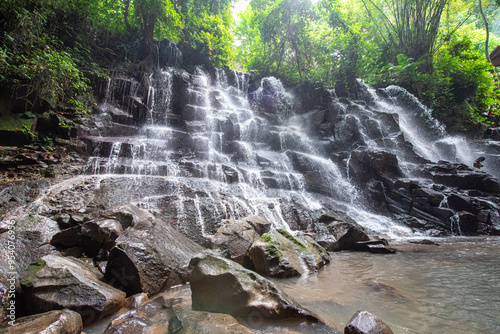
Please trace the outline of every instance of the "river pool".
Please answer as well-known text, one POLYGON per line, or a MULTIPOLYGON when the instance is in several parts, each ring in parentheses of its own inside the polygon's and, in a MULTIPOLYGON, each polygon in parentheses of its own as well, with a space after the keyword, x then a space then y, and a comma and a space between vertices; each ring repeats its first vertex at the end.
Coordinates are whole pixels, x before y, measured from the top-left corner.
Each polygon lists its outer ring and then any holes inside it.
POLYGON ((358 310, 367 310, 377 315, 387 323, 395 333, 469 333, 500 333, 500 238, 453 238, 435 240, 439 245, 419 245, 407 244, 395 245, 400 250, 397 254, 386 255, 346 252, 332 254, 332 262, 317 274, 306 277, 275 281, 283 289, 297 300, 320 315, 327 324, 342 331, 352 315, 358 310))

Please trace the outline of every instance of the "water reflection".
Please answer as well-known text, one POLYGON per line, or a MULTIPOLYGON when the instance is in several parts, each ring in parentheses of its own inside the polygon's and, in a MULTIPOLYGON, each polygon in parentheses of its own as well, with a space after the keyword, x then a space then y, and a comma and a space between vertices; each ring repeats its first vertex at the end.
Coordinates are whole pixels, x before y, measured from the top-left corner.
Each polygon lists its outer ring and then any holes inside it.
POLYGON ((356 310, 367 310, 381 317, 397 333, 500 333, 500 318, 497 313, 500 308, 500 238, 449 238, 439 241, 440 245, 399 245, 400 252, 393 255, 379 255, 359 253, 338 253, 333 255, 331 264, 316 275, 304 278, 276 281, 286 292, 304 305, 317 313, 330 325, 342 330, 356 310))

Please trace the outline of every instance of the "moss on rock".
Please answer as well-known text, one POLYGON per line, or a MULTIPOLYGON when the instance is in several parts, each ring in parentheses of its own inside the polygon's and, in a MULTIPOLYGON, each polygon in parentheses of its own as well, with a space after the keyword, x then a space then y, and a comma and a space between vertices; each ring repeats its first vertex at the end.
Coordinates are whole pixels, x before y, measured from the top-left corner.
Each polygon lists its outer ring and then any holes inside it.
POLYGON ((21 284, 27 287, 32 287, 33 285, 33 281, 34 281, 36 277, 38 272, 46 266, 46 262, 44 260, 40 260, 36 262, 31 264, 27 267, 25 269, 22 273, 20 279, 20 284, 21 284))

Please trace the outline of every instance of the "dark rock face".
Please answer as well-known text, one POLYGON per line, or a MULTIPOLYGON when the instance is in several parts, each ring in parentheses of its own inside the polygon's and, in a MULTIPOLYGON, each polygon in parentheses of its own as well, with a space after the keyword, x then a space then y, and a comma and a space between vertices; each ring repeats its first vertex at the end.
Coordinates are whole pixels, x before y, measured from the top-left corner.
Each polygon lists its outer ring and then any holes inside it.
POLYGON ((133 216, 134 225, 127 229, 126 233, 115 240, 116 246, 110 251, 105 276, 108 281, 127 292, 129 295, 142 292, 154 294, 171 286, 188 282, 188 274, 187 267, 191 258, 202 250, 200 246, 160 220, 155 219, 152 215, 135 207, 133 216))
POLYGON ((84 323, 91 323, 110 315, 122 307, 125 303, 125 293, 114 288, 100 281, 101 275, 94 267, 74 258, 66 258, 55 255, 47 255, 36 263, 29 266, 21 273, 20 278, 21 287, 26 299, 26 306, 28 313, 37 313, 66 308, 78 312, 82 317, 84 323))
POLYGON ((449 187, 456 187, 460 189, 472 189, 490 193, 500 193, 500 185, 497 179, 486 173, 472 169, 462 164, 451 163, 447 162, 439 162, 436 164, 427 166, 426 168, 431 174, 435 183, 442 184, 449 187))
POLYGON ((383 322, 380 318, 366 311, 359 311, 353 316, 344 330, 344 334, 393 334, 393 332, 388 325, 383 322))
POLYGON ((282 116, 290 114, 292 106, 289 99, 286 97, 287 93, 276 78, 270 77, 262 80, 261 85, 258 89, 250 93, 249 96, 250 103, 254 105, 254 108, 276 120, 275 116, 282 116))
MULTIPOLYGON (((111 201, 122 204, 132 201, 156 211, 159 217, 204 247, 210 247, 210 237, 216 233, 223 219, 237 219, 249 215, 266 216, 278 229, 284 225, 293 230, 314 230, 311 210, 330 209, 329 202, 333 208, 347 211, 360 207, 408 226, 415 231, 433 230, 442 235, 456 233, 452 216, 462 211, 476 213, 486 210, 495 218, 500 208, 496 195, 500 189, 498 182, 489 175, 457 163, 429 162, 437 156, 455 161, 459 153, 458 146, 442 137, 444 132, 420 103, 403 89, 393 86, 375 91, 359 83, 362 100, 351 101, 345 98, 338 98, 333 90, 323 90, 311 84, 304 85, 290 94, 276 78, 264 78, 258 83, 248 83, 248 75, 227 69, 189 68, 184 69, 163 69, 142 82, 121 75, 111 79, 99 114, 95 118, 97 129, 87 136, 88 152, 94 152, 88 172, 123 174, 127 173, 151 176, 150 180, 106 180, 101 195, 105 204, 106 191, 113 194, 111 201), (482 197, 482 204, 466 209, 451 205, 453 196, 482 197), (431 147, 422 147, 409 128, 415 126, 419 137, 428 137, 431 147), (262 198, 273 198, 272 203, 263 203, 262 198), (437 154, 425 155, 426 149, 437 154), (126 126, 139 131, 126 131, 126 126), (495 204, 487 206, 485 200, 495 204)), ((494 219, 489 223, 481 222, 468 233, 497 233, 494 219)), ((487 150, 487 160, 493 160, 496 150, 487 150)), ((171 51, 173 46, 162 46, 171 51)))
POLYGON ((14 334, 37 333, 66 334, 71 334, 80 333, 83 329, 82 317, 76 312, 66 309, 63 310, 51 311, 39 314, 24 317, 16 319, 15 326, 9 327, 8 333, 14 334))
POLYGON ((288 277, 297 276, 307 273, 313 273, 331 261, 327 251, 308 236, 295 237, 285 230, 274 230, 265 234, 254 242, 249 251, 251 260, 257 272, 262 275, 284 278, 288 277))
POLYGON ((388 180, 392 180, 403 176, 403 175, 399 167, 398 160, 395 154, 381 151, 376 152, 370 151, 352 151, 349 167, 350 174, 359 184, 363 184, 369 181, 377 180, 387 184, 388 180))
POLYGON ((192 294, 193 310, 222 313, 227 313, 246 320, 252 317, 258 317, 262 319, 276 319, 299 318, 314 322, 320 321, 317 316, 300 305, 278 289, 276 285, 259 275, 242 267, 236 263, 224 258, 209 254, 205 254, 192 260, 193 269, 190 283, 192 294))
POLYGON ((499 213, 500 205, 498 198, 498 181, 490 175, 478 170, 470 168, 462 164, 441 161, 434 164, 426 163, 425 172, 433 178, 434 184, 429 187, 418 180, 406 180, 401 178, 392 184, 393 191, 387 190, 383 193, 386 197, 387 209, 394 214, 413 217, 425 223, 418 225, 413 224, 414 220, 407 218, 402 219, 403 223, 417 230, 424 230, 435 229, 442 234, 473 235, 483 234, 500 235, 500 229, 495 220, 499 213), (463 224, 464 230, 460 229, 463 224))

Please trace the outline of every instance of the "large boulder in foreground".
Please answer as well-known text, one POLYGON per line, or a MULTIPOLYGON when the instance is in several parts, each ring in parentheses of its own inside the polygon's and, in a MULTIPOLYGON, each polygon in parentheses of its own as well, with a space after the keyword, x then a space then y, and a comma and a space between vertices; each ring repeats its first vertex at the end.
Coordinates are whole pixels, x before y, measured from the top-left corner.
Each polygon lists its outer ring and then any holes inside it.
POLYGON ((105 277, 110 283, 131 295, 142 292, 153 294, 172 286, 185 283, 189 280, 188 266, 190 259, 203 250, 200 246, 172 227, 145 211, 137 208, 131 211, 132 215, 133 226, 128 228, 125 234, 115 240, 116 246, 110 251, 105 273, 105 277))
POLYGON ((229 219, 221 221, 221 225, 215 234, 211 237, 211 248, 220 251, 226 257, 246 267, 250 265, 249 250, 255 239, 260 237, 251 225, 242 220, 237 220, 229 219))
POLYGON ((101 275, 99 271, 92 266, 75 258, 67 257, 67 258, 56 255, 49 255, 44 257, 39 261, 29 266, 21 273, 20 278, 21 287, 26 299, 26 309, 30 314, 45 312, 56 309, 68 309, 76 311, 82 316, 84 323, 94 322, 115 312, 125 304, 125 293, 112 287, 100 281, 101 275))
MULTIPOLYGON (((16 319, 15 326, 9 327, 7 332, 10 334, 77 334, 82 332, 83 328, 83 324, 81 316, 76 312, 66 309, 62 310, 56 310, 34 315, 24 317, 16 319)), ((1 328, 0 332, 4 332, 1 328)))
POLYGON ((126 311, 113 317, 103 334, 139 334, 162 333, 168 333, 168 322, 172 315, 171 305, 165 305, 161 297, 154 300, 149 300, 146 294, 138 294, 127 298, 128 303, 126 311))
POLYGON ((380 318, 366 311, 357 311, 353 316, 344 330, 344 334, 393 334, 393 332, 387 324, 383 322, 380 318))
POLYGON ((288 277, 297 276, 308 273, 313 273, 326 264, 330 262, 330 258, 326 250, 308 236, 304 236, 300 238, 292 235, 286 230, 281 229, 271 231, 261 236, 261 238, 257 239, 250 249, 250 256, 257 273, 267 276, 279 277, 283 278, 288 277))
POLYGON ((203 253, 190 261, 193 267, 190 285, 192 294, 192 310, 229 314, 237 318, 241 317, 245 321, 252 318, 258 317, 262 319, 276 319, 299 318, 314 322, 320 322, 318 316, 303 307, 284 293, 272 282, 232 261, 210 253, 203 253))
POLYGON ((105 330, 103 334, 143 334, 160 333, 181 334, 213 333, 214 334, 245 334, 253 332, 239 324, 235 318, 227 314, 222 314, 194 311, 191 308, 191 303, 189 298, 185 296, 179 296, 174 289, 163 293, 152 300, 148 300, 145 294, 140 294, 129 297, 129 301, 128 310, 114 317, 105 330))

